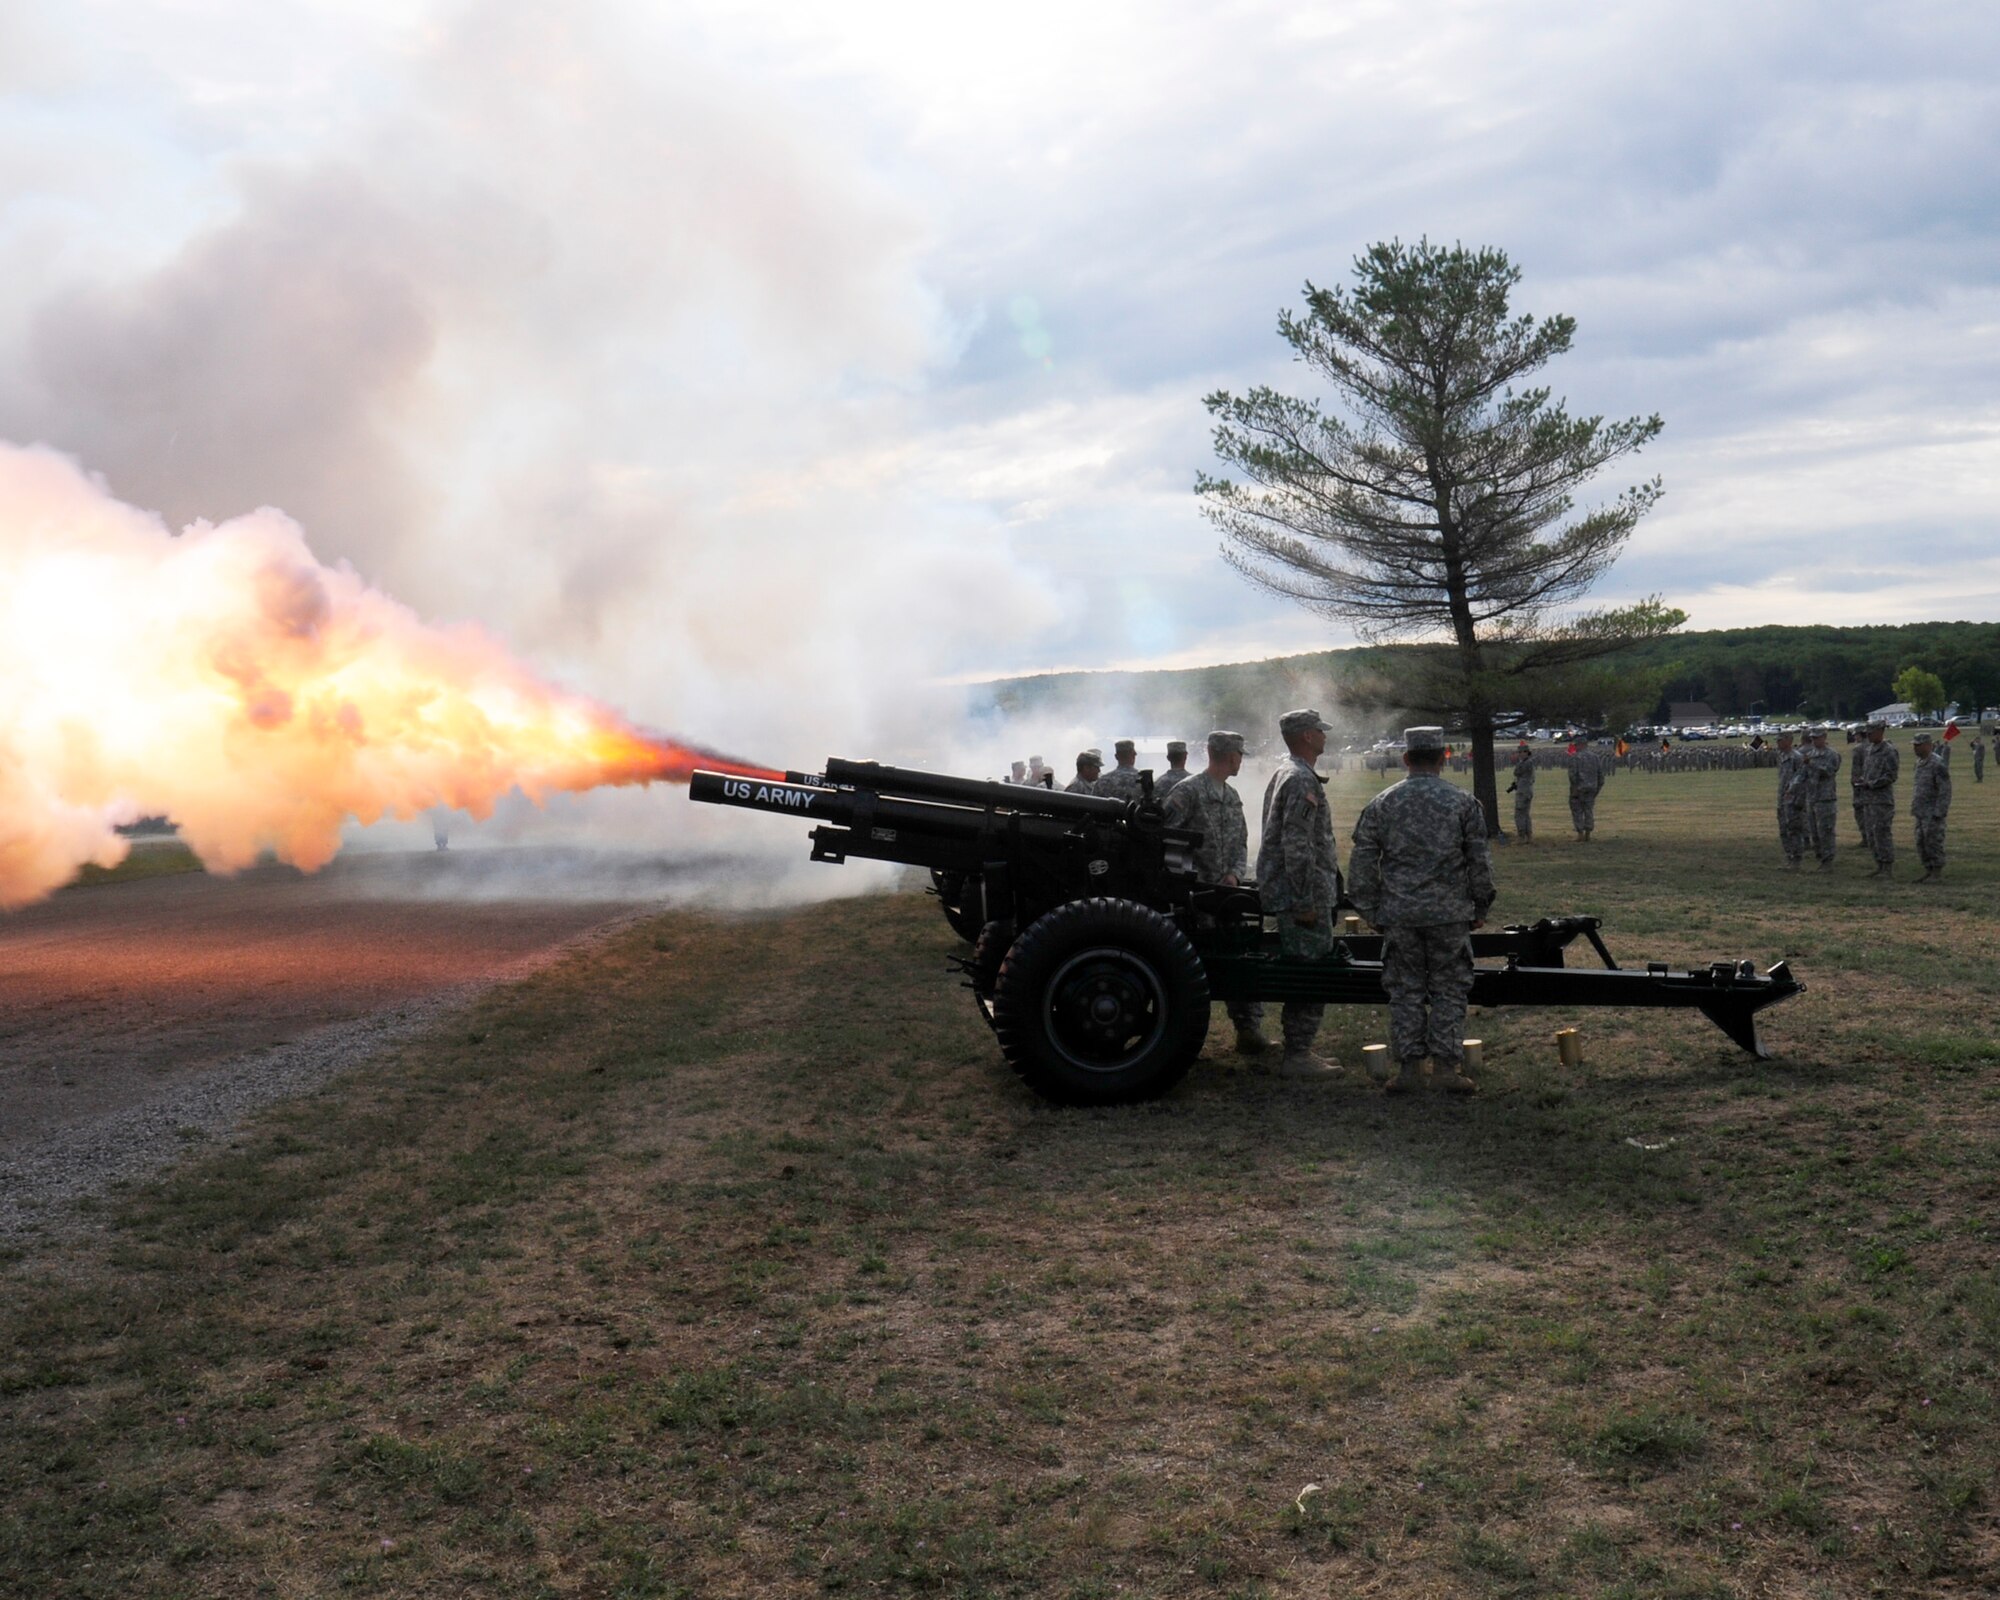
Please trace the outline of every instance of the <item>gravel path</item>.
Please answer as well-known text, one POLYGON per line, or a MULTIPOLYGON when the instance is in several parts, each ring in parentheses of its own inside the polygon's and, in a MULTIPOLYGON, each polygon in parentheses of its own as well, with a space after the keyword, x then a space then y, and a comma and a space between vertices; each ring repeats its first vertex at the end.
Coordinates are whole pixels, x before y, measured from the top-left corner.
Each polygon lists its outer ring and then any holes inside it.
POLYGON ((587 900, 520 896, 524 867, 537 883, 561 884, 563 861, 481 860, 470 852, 458 860, 378 856, 337 863, 316 878, 271 868, 228 880, 192 874, 77 889, 0 920, 0 1242, 50 1245, 88 1221, 77 1205, 117 1181, 149 1175, 228 1131, 259 1106, 308 1090, 433 1024, 494 983, 520 977, 565 951, 659 908, 669 888, 658 866, 589 883, 587 900))

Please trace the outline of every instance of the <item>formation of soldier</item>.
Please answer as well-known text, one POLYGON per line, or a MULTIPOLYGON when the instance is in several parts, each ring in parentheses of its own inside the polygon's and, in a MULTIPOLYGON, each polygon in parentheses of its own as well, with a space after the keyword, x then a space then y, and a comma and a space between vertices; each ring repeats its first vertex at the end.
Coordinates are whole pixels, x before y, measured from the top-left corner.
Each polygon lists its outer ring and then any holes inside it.
MULTIPOLYGON (((1798 870, 1807 851, 1815 855, 1821 870, 1832 869, 1836 855, 1837 777, 1843 765, 1843 753, 1829 746, 1827 727, 1808 728, 1806 746, 1794 750, 1791 734, 1779 734, 1777 815, 1780 845, 1788 869, 1798 870)), ((1871 722, 1855 748, 1849 774, 1852 808, 1858 830, 1875 863, 1873 876, 1893 876, 1894 855, 1895 793, 1902 761, 1882 722, 1871 722)), ((1945 826, 1952 798, 1949 747, 1924 730, 1913 738, 1914 771, 1911 810, 1924 883, 1940 881, 1945 863, 1945 826)), ((1976 736, 1972 750, 1976 782, 1983 767, 1984 742, 1976 736)))
MULTIPOLYGON (((1470 932, 1482 923, 1494 896, 1483 813, 1475 797, 1442 777, 1448 756, 1441 727, 1407 729, 1402 757, 1407 779, 1371 799, 1352 832, 1352 900, 1383 936, 1384 985, 1390 996, 1393 1073, 1384 1087, 1394 1095, 1429 1086, 1464 1095, 1477 1087, 1464 1070, 1462 1037, 1473 972, 1470 932)), ((1303 958, 1323 957, 1332 951, 1341 886, 1331 807, 1318 769, 1331 727, 1315 710, 1301 708, 1278 719, 1287 754, 1266 785, 1255 880, 1264 911, 1276 921, 1281 954, 1303 958)), ((1242 768, 1245 740, 1234 730, 1217 730, 1208 736, 1206 769, 1176 782, 1163 805, 1167 824, 1200 832, 1193 863, 1201 879, 1229 887, 1250 881, 1245 808, 1230 782, 1242 768)), ((1331 1079, 1343 1070, 1315 1050, 1325 1004, 1288 1000, 1281 1011, 1282 1053, 1274 1071, 1286 1079, 1331 1079)), ((1270 1049, 1259 1002, 1229 1003, 1238 1053, 1257 1063, 1270 1049)))

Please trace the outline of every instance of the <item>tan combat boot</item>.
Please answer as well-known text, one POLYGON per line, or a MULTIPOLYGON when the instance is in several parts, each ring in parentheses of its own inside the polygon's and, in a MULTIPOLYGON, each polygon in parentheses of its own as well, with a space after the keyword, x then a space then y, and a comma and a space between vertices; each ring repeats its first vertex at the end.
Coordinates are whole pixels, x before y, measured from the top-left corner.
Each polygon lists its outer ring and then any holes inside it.
POLYGON ((1342 1069, 1339 1065, 1324 1058, 1305 1047, 1293 1047, 1288 1045, 1275 1073, 1279 1078, 1290 1080, 1330 1079, 1341 1075, 1342 1069))
POLYGON ((1429 1058, 1411 1058, 1401 1062, 1399 1074, 1385 1085, 1385 1094, 1400 1095, 1420 1092, 1425 1088, 1430 1068, 1429 1058))
POLYGON ((1460 1096, 1477 1093, 1477 1082, 1463 1071, 1462 1063, 1451 1063, 1444 1067, 1434 1069, 1430 1084, 1433 1090, 1460 1096))

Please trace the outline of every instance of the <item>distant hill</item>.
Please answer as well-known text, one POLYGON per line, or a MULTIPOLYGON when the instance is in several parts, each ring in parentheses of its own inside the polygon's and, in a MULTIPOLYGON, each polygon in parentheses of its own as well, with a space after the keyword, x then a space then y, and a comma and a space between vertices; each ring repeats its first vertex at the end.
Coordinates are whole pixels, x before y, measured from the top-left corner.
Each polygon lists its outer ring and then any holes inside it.
MULTIPOLYGON (((1795 712, 1828 717, 1852 717, 1892 701, 1891 680, 1911 664, 1938 673, 1949 695, 1969 709, 2000 704, 2000 623, 1928 622, 1866 627, 1784 626, 1687 632, 1635 648, 1620 661, 1667 673, 1652 720, 1662 720, 1669 701, 1706 701, 1723 717, 1795 712)), ((971 709, 977 714, 1010 718, 1118 707, 1134 730, 1184 729, 1190 723, 1257 728, 1277 709, 1313 703, 1334 716, 1336 707, 1354 707, 1345 718, 1357 731, 1395 726, 1397 662, 1402 646, 1341 649, 1254 661, 1178 670, 1056 673, 993 681, 971 687, 971 709)))

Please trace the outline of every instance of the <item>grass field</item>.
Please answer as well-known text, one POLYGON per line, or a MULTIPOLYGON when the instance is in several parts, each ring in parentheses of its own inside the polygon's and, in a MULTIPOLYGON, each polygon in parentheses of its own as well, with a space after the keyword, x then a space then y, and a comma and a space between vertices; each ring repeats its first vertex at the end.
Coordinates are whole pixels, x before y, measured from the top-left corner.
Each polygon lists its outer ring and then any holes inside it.
MULTIPOLYGON (((1502 917, 1596 911, 1627 959, 1790 958, 1811 992, 1764 1017, 1778 1060, 1757 1065, 1685 1013, 1475 1013, 1490 1072, 1476 1101, 1389 1102, 1354 1080, 1294 1089, 1207 1060, 1165 1101, 1099 1113, 1046 1108, 1010 1079, 945 959, 957 947, 927 899, 897 894, 750 918, 670 914, 485 1001, 451 1027, 245 1129, 238 1142, 106 1207, 103 1238, 58 1256, 19 1254, 0 1268, 0 1592, 26 1596, 728 1596, 817 1595, 1974 1596, 1999 1588, 2000 1040, 1994 1025, 2000 786, 1974 787, 1962 760, 1948 883, 1870 882, 1846 820, 1838 872, 1789 876, 1778 867, 1767 773, 1614 780, 1589 847, 1568 843, 1554 786, 1540 804, 1546 843, 1498 852, 1502 917), (1549 1037, 1567 1019, 1586 1031, 1586 1071, 1564 1076, 1549 1037)), ((1352 1065, 1384 1013, 1332 1012, 1324 1041, 1352 1065)), ((1343 823, 1374 780, 1349 773, 1333 786, 1343 823)))

